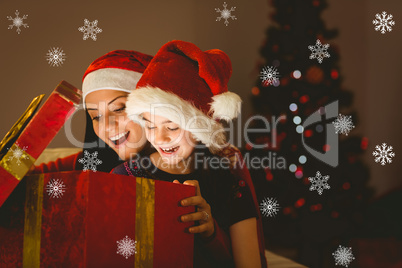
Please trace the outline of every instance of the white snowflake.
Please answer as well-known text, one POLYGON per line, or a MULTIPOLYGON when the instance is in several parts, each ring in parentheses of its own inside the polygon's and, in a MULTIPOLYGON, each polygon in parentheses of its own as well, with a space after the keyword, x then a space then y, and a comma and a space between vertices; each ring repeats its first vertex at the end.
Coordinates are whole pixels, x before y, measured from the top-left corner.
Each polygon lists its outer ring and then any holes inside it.
POLYGON ((266 198, 260 203, 260 207, 261 213, 265 216, 275 216, 279 210, 279 205, 275 199, 273 198, 266 198))
POLYGON ((117 241, 117 254, 119 254, 123 256, 127 259, 131 256, 137 253, 136 248, 137 241, 132 240, 132 239, 127 236, 121 240, 117 241))
POLYGON ((340 114, 339 115, 335 121, 333 122, 332 122, 335 128, 336 135, 337 134, 339 133, 347 135, 348 137, 348 133, 355 127, 351 119, 351 116, 347 116, 340 114))
POLYGON ((9 156, 7 160, 10 161, 11 161, 14 159, 16 159, 16 162, 18 166, 22 163, 21 160, 24 159, 29 159, 29 157, 25 154, 24 153, 28 148, 28 146, 24 146, 21 148, 19 144, 17 142, 15 143, 16 147, 15 149, 11 148, 8 149, 12 152, 10 156, 9 156))
POLYGON ((25 28, 29 28, 28 24, 24 23, 23 19, 27 19, 28 15, 24 15, 21 17, 19 17, 19 13, 17 9, 15 13, 16 17, 14 18, 10 17, 12 16, 7 16, 8 20, 11 20, 13 24, 11 25, 9 25, 8 29, 12 29, 14 26, 17 28, 17 32, 19 35, 21 31, 20 27, 23 26, 25 28))
POLYGON ((96 33, 97 34, 103 32, 101 31, 103 30, 98 27, 97 26, 98 21, 96 20, 92 22, 90 22, 86 19, 84 19, 84 26, 79 27, 78 29, 79 31, 84 33, 83 40, 87 40, 89 37, 93 39, 95 42, 97 39, 96 33))
POLYGON ((223 17, 224 21, 224 23, 227 27, 229 23, 228 19, 231 18, 233 20, 237 20, 237 19, 233 14, 232 16, 231 12, 235 11, 236 7, 231 7, 231 9, 229 10, 227 9, 227 5, 225 1, 223 4, 224 9, 222 10, 219 8, 215 8, 215 11, 220 13, 220 15, 221 16, 217 17, 216 21, 220 21, 223 17))
POLYGON ((65 54, 62 49, 57 47, 57 48, 54 47, 49 50, 46 57, 48 62, 52 67, 57 66, 57 67, 62 65, 65 60, 65 54))
POLYGON ((335 261, 335 265, 341 265, 346 267, 355 259, 352 253, 352 248, 350 247, 344 247, 339 245, 338 249, 333 253, 332 254, 334 257, 335 261))
POLYGON ((278 83, 279 73, 275 67, 273 66, 265 66, 260 73, 260 77, 265 87, 271 84, 273 85, 276 83, 278 83))
POLYGON ((392 163, 392 157, 396 156, 394 152, 392 152, 393 148, 392 146, 388 146, 388 148, 386 143, 383 143, 381 148, 379 145, 376 145, 375 149, 377 149, 371 154, 376 157, 375 160, 376 164, 377 163, 381 161, 381 165, 385 165, 388 161, 388 163, 392 163))
POLYGON ((315 177, 309 177, 308 179, 312 184, 309 189, 311 191, 317 190, 320 196, 321 195, 324 189, 330 189, 330 187, 327 182, 329 178, 329 175, 323 176, 321 174, 318 170, 315 177))
POLYGON ((329 44, 322 45, 320 40, 318 39, 317 38, 315 46, 310 45, 308 47, 311 51, 312 52, 309 58, 311 59, 315 59, 316 58, 320 64, 321 64, 324 58, 329 58, 330 56, 330 55, 327 51, 328 47, 329 49, 329 44))
POLYGON ((79 159, 78 162, 84 165, 83 170, 84 171, 91 170, 95 172, 97 171, 97 165, 102 164, 102 161, 99 159, 97 159, 98 152, 96 151, 92 154, 85 150, 84 153, 84 157, 79 159))
POLYGON ((66 187, 61 179, 51 179, 48 183, 46 187, 46 190, 51 198, 55 198, 56 197, 58 198, 62 196, 65 191, 66 187))
POLYGON ((377 13, 375 17, 378 18, 373 20, 373 24, 376 25, 375 28, 376 32, 380 30, 383 35, 384 33, 385 35, 386 31, 391 32, 392 31, 392 27, 390 27, 395 25, 395 23, 392 19, 393 17, 391 14, 387 15, 388 14, 384 11, 380 14, 377 13))

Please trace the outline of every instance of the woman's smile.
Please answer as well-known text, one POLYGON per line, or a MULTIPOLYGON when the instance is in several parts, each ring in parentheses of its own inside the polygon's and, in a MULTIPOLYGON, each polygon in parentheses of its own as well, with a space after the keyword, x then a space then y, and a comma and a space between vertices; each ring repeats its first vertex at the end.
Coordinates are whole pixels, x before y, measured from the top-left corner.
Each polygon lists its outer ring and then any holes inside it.
POLYGON ((130 133, 130 131, 127 131, 123 132, 109 138, 114 144, 117 148, 120 144, 121 146, 126 140, 127 142, 128 137, 130 133))

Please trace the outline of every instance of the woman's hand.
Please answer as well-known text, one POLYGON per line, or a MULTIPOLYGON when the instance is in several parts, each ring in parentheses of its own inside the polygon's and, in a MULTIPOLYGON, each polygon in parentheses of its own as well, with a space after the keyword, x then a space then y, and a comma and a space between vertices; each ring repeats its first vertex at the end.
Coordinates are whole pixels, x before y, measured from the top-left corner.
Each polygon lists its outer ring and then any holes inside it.
MULTIPOLYGON (((184 222, 195 221, 199 221, 199 226, 192 226, 189 230, 190 233, 199 233, 204 239, 208 238, 214 234, 214 223, 211 212, 211 207, 201 195, 201 193, 198 181, 194 180, 187 180, 182 184, 188 185, 192 185, 196 187, 196 195, 185 199, 181 200, 181 206, 196 206, 197 212, 192 213, 181 216, 181 221, 184 222)), ((179 183, 179 180, 174 180, 173 183, 179 183)))

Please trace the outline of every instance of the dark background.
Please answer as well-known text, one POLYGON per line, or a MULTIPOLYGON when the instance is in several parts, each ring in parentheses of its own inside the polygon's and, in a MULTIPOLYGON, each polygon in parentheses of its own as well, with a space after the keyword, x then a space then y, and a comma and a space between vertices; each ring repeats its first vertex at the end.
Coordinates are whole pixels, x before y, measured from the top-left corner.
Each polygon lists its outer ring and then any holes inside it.
MULTIPOLYGON (((218 48, 226 52, 232 60, 233 74, 228 87, 243 98, 242 124, 254 112, 250 101, 251 89, 259 75, 257 64, 261 59, 259 50, 265 37, 265 31, 271 23, 269 14, 273 11, 267 0, 227 0, 228 8, 237 7, 233 13, 238 20, 229 20, 229 26, 215 20, 219 14, 213 9, 222 7, 223 1, 166 0, 135 1, 6 1, 0 0, 0 43, 1 59, 0 136, 4 136, 35 96, 44 93, 48 95, 61 80, 66 80, 80 89, 82 76, 90 63, 98 57, 112 50, 119 49, 135 50, 154 55, 163 44, 171 40, 178 39, 193 42, 203 50, 218 48), (90 39, 84 41, 78 28, 84 25, 85 17, 90 21, 98 20, 98 26, 104 32, 97 34, 97 42, 90 39), (51 47, 61 47, 66 55, 66 61, 59 67, 51 67, 46 60, 46 54, 51 47), (6 16, 14 17, 17 9, 21 15, 29 15, 25 21, 30 28, 22 28, 21 35, 8 27, 11 23, 6 16)), ((340 69, 344 79, 342 84, 354 94, 353 108, 358 112, 359 123, 352 133, 368 138, 369 144, 363 159, 370 169, 370 186, 374 189, 376 198, 402 185, 400 158, 402 114, 400 110, 402 93, 401 61, 402 35, 400 29, 402 22, 402 2, 395 0, 328 0, 329 6, 323 13, 323 19, 328 29, 335 28, 339 30, 339 36, 330 42, 339 45, 340 69), (384 142, 393 146, 396 155, 392 163, 385 166, 375 163, 371 154, 375 146, 384 142), (372 22, 376 14, 383 11, 392 14, 396 24, 391 32, 384 34, 375 31, 372 22)), ((84 140, 84 115, 82 111, 76 114, 72 121, 72 130, 77 140, 84 140)), ((48 147, 76 147, 67 139, 63 129, 48 147)))

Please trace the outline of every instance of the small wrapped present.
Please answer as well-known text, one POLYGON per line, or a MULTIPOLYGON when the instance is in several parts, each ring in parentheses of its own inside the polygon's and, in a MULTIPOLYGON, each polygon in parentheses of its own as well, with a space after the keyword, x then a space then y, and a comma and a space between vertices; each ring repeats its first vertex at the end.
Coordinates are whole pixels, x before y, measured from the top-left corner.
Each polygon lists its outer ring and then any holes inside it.
POLYGON ((193 266, 193 251, 194 235, 186 231, 194 222, 183 223, 179 221, 180 216, 195 211, 195 207, 180 207, 180 200, 195 195, 195 187, 167 182, 92 171, 72 171, 26 176, 0 209, 0 267, 170 267, 181 268, 193 266))
POLYGON ((38 112, 34 115, 35 111, 44 95, 42 95, 34 99, 30 106, 24 114, 0 143, 0 207, 37 159, 61 128, 70 115, 75 111, 75 105, 79 104, 82 92, 63 80, 51 94, 38 112))

